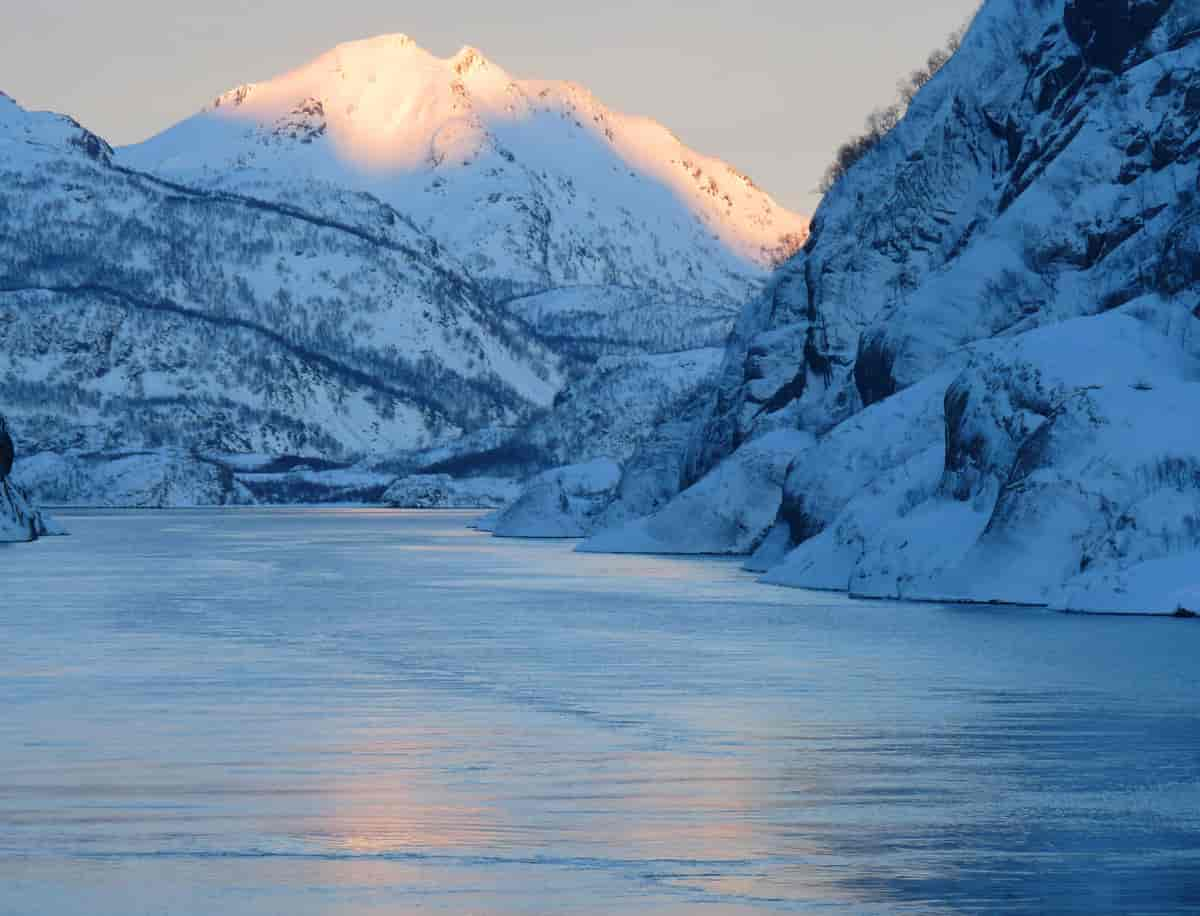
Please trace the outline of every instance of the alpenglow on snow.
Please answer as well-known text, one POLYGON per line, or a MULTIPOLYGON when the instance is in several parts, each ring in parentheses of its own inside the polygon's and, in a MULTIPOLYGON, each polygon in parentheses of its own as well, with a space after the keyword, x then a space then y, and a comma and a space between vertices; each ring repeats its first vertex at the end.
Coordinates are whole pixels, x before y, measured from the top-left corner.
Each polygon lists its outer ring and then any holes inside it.
MULTIPOLYGON (((582 379, 596 362, 695 353, 722 344, 741 305, 805 238, 807 219, 780 207, 736 169, 685 148, 670 132, 648 120, 612 112, 574 84, 516 80, 471 48, 440 61, 401 35, 340 46, 292 74, 224 94, 205 111, 141 145, 117 150, 67 118, 26 112, 7 97, 0 99, 0 143, 10 152, 0 164, 0 204, 6 211, 0 305, 14 320, 0 326, 0 341, 13 365, 0 388, 27 449, 22 472, 38 493, 55 501, 200 504, 323 496, 311 479, 289 490, 277 473, 303 464, 313 470, 365 461, 421 470, 413 450, 494 443, 539 418, 539 439, 560 441, 542 418, 568 381, 582 379)), ((372 465, 349 490, 358 498, 382 495, 391 479, 372 465)))

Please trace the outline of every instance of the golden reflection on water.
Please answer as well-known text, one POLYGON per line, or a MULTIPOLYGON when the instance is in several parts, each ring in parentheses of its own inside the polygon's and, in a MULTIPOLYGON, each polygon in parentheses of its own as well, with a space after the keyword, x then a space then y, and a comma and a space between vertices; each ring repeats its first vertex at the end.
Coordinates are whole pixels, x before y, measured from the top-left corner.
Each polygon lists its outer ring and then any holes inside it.
POLYGON ((1195 836, 1195 709, 1178 690, 1195 667, 1184 633, 1162 627, 882 604, 754 586, 735 561, 573 554, 574 543, 500 541, 457 527, 462 517, 340 510, 222 514, 222 524, 178 525, 187 514, 77 516, 77 537, 23 551, 0 606, 4 715, 0 716, 0 911, 18 886, 28 893, 10 912, 128 916, 131 893, 147 902, 137 913, 388 914, 420 910, 460 913, 738 913, 830 905, 839 912, 1001 911, 1010 901, 1013 856, 1042 871, 1051 911, 1094 878, 1141 876, 1134 902, 1154 901, 1164 860, 1181 875, 1193 862, 1170 843, 1195 836), (1140 782, 1147 754, 1161 773, 1179 775, 1172 793, 1140 782), (1045 810, 1042 839, 1007 826, 1045 810), (30 614, 53 586, 56 606, 30 614), (1135 682, 1144 697, 1112 689, 1135 682))
MULTIPOLYGON (((494 728, 481 724, 476 729, 379 732, 332 751, 336 760, 345 760, 345 774, 322 788, 330 803, 317 831, 339 848, 368 853, 398 853, 417 848, 427 851, 513 850, 527 843, 540 845, 548 835, 558 837, 564 854, 617 845, 634 858, 715 861, 751 859, 780 848, 780 837, 769 816, 781 800, 794 799, 799 788, 783 769, 753 765, 741 754, 691 755, 677 752, 632 749, 598 753, 558 727, 557 748, 535 759, 524 759, 522 745, 499 720, 494 728), (435 777, 429 763, 437 761, 443 776, 435 777)), ((544 745, 544 723, 527 740, 544 745)), ((810 847, 798 849, 788 840, 788 854, 817 851, 810 847)))
MULTIPOLYGON (((543 867, 579 868, 619 853, 621 861, 638 862, 644 879, 679 892, 728 898, 721 913, 742 911, 735 898, 846 902, 847 889, 836 885, 828 869, 808 868, 803 862, 829 860, 829 850, 784 830, 777 813, 802 803, 803 787, 791 784, 782 770, 754 768, 743 755, 690 756, 664 751, 572 755, 568 749, 522 766, 515 761, 453 784, 430 779, 422 762, 458 757, 469 763, 497 734, 483 727, 477 732, 397 732, 369 737, 342 752, 379 764, 358 767, 329 787, 329 811, 311 831, 319 847, 362 858, 313 861, 314 874, 322 880, 364 887, 394 885, 396 870, 379 862, 412 854, 427 857, 479 856, 488 861, 543 861, 543 867), (790 865, 765 865, 776 857, 790 865)), ((479 885, 460 875, 418 870, 408 878, 418 887, 432 882, 440 893, 479 885)), ((661 901, 655 912, 673 912, 661 901)))

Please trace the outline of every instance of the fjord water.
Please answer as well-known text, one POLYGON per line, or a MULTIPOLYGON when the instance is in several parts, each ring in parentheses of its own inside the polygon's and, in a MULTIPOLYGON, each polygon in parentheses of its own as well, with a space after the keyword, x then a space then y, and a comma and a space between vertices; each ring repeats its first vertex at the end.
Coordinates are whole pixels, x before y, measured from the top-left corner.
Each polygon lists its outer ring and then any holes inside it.
POLYGON ((1186 621, 1072 617, 1031 609, 905 605, 767 587, 729 561, 573 554, 571 542, 499 541, 466 529, 471 514, 344 510, 63 512, 72 537, 0 549, 0 914, 754 913, 759 912, 1186 912, 1200 905, 1200 629, 1186 621))

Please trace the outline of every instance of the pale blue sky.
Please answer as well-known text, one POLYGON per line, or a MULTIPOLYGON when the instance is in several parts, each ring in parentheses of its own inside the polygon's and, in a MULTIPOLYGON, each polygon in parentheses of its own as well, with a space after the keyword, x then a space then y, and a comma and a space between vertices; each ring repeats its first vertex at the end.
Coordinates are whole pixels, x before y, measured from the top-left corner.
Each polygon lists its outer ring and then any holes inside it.
POLYGON ((700 152, 721 157, 749 174, 784 205, 810 212, 818 199, 811 193, 837 144, 860 127, 870 108, 892 101, 896 80, 914 67, 978 6, 978 0, 928 0, 917 4, 880 0, 790 0, 672 3, 655 0, 615 0, 585 4, 531 0, 428 0, 419 4, 389 0, 58 0, 40 4, 11 4, 0 32, 0 88, 27 107, 67 112, 117 145, 142 139, 191 114, 225 89, 292 70, 338 42, 401 31, 441 57, 473 44, 516 77, 575 80, 612 108, 657 118, 700 152))

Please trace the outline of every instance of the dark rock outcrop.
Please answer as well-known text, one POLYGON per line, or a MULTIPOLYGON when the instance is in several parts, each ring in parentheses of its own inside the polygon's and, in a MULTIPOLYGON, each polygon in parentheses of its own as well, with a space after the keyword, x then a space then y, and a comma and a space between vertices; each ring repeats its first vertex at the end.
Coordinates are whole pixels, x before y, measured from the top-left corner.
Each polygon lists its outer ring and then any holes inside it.
POLYGON ((14 443, 8 428, 7 421, 4 417, 0 415, 0 480, 7 479, 11 473, 15 457, 14 443))
POLYGON ((5 417, 0 414, 0 542, 32 541, 46 535, 64 533, 58 526, 36 509, 24 491, 10 478, 15 456, 14 443, 5 417))

